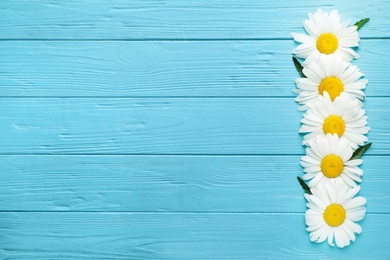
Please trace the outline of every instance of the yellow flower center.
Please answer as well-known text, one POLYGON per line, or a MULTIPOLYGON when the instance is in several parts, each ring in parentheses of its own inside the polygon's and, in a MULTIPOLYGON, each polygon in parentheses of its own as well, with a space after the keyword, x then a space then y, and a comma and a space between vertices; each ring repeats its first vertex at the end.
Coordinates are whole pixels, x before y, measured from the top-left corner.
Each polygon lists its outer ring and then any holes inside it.
POLYGON ((316 46, 319 51, 324 54, 331 54, 337 50, 338 44, 338 39, 333 34, 329 33, 325 33, 321 35, 320 35, 317 40, 316 42, 316 46))
POLYGON ((321 169, 323 174, 329 178, 334 178, 340 175, 343 171, 344 165, 342 160, 339 156, 331 154, 324 157, 321 163, 321 169))
POLYGON ((325 222, 330 226, 335 227, 341 225, 344 221, 346 217, 346 212, 344 208, 340 205, 338 204, 330 204, 326 209, 323 215, 325 222))
POLYGON ((323 131, 325 135, 329 133, 333 135, 335 132, 340 137, 342 136, 345 130, 345 123, 343 119, 339 116, 335 115, 329 115, 325 120, 323 124, 323 131))
POLYGON ((324 91, 328 92, 332 101, 334 101, 336 97, 338 97, 344 90, 344 86, 342 82, 339 78, 331 76, 332 77, 328 77, 322 80, 319 86, 319 92, 322 96, 324 91))

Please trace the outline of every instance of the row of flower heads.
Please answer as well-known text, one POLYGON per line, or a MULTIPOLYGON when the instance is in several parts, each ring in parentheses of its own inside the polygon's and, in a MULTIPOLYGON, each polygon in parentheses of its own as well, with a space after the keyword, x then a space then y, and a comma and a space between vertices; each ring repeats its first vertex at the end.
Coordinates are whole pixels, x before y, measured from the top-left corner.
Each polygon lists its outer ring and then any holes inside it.
POLYGON ((304 134, 302 145, 306 146, 306 155, 301 158, 301 164, 305 173, 302 178, 297 177, 304 190, 308 208, 305 214, 305 218, 311 241, 319 243, 328 240, 329 245, 333 246, 335 241, 336 245, 341 248, 349 245, 351 241, 355 241, 355 233, 361 233, 361 227, 356 223, 364 218, 366 199, 360 196, 356 196, 361 187, 356 184, 360 183, 363 172, 359 167, 362 163, 361 157, 371 144, 365 135, 371 130, 367 125, 367 117, 363 108, 363 101, 365 97, 363 92, 368 82, 363 76, 358 67, 351 64, 351 60, 360 58, 353 48, 357 47, 359 43, 358 31, 369 19, 365 18, 351 26, 349 20, 341 23, 339 13, 335 10, 328 13, 319 9, 314 14, 308 13, 308 20, 304 20, 304 28, 308 34, 292 33, 293 39, 301 44, 291 52, 296 56, 292 58, 301 78, 296 79, 297 88, 293 91, 297 94, 295 101, 301 105, 299 110, 305 111, 299 132, 304 134), (297 57, 304 60, 302 66, 297 57))

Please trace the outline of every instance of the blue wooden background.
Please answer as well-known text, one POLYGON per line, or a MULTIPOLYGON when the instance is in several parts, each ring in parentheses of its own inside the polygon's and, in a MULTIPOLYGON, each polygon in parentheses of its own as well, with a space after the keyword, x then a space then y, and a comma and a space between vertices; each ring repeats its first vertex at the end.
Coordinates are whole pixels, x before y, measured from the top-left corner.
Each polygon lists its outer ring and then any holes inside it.
POLYGON ((96 0, 1 0, 0 5, 0 186, 0 259, 302 259, 322 259, 348 257, 352 259, 390 259, 390 140, 390 2, 386 0, 313 1, 211 0, 114 0, 110 1, 96 0), (364 173, 361 194, 367 198, 367 216, 361 223, 364 231, 351 246, 342 250, 323 244, 311 244, 304 222, 305 200, 295 176, 303 174, 298 160, 304 152, 298 132, 301 116, 293 99, 294 79, 298 76, 291 61, 291 51, 296 45, 290 36, 290 32, 303 32, 302 24, 308 12, 314 12, 319 6, 328 11, 338 8, 343 20, 370 17, 371 21, 361 29, 360 59, 354 62, 365 74, 369 82, 365 106, 372 130, 368 136, 374 144, 363 160, 364 173))

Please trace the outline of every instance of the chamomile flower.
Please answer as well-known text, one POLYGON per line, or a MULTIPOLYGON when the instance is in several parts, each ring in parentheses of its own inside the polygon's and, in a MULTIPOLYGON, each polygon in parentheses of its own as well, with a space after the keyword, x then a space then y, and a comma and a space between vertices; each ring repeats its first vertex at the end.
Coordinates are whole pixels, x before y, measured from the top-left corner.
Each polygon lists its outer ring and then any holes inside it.
POLYGON ((359 145, 363 145, 368 140, 365 134, 367 134, 370 129, 367 125, 367 116, 365 116, 365 112, 359 105, 357 100, 349 98, 345 93, 342 93, 332 102, 331 98, 325 90, 323 95, 318 96, 316 100, 307 104, 308 108, 301 121, 302 125, 299 131, 301 133, 307 133, 304 137, 302 144, 307 145, 318 136, 324 136, 327 134, 337 134, 339 138, 347 140, 352 149, 356 149, 359 145))
POLYGON ((338 138, 337 134, 328 134, 325 136, 318 136, 310 143, 310 147, 306 149, 306 155, 301 158, 301 165, 304 169, 305 175, 301 178, 304 180, 311 180, 308 184, 309 187, 314 187, 320 183, 325 185, 331 181, 338 183, 339 182, 343 183, 350 187, 355 187, 357 182, 361 182, 361 176, 363 175, 363 171, 357 166, 362 164, 362 160, 358 159, 350 160, 354 151, 349 145, 347 140, 338 138))
MULTIPOLYGON (((323 95, 324 91, 328 92, 332 101, 342 93, 346 93, 350 98, 357 98, 362 101, 365 97, 363 90, 369 81, 360 78, 364 76, 357 67, 347 62, 341 60, 340 57, 334 56, 326 56, 318 62, 313 61, 308 66, 303 69, 303 72, 307 78, 298 78, 296 82, 298 89, 294 90, 298 95, 295 101, 303 105, 316 99, 319 95, 323 95)), ((359 100, 361 106, 363 105, 359 100)))
POLYGON ((335 241, 337 246, 341 248, 350 245, 350 241, 355 241, 355 233, 360 234, 362 230, 359 224, 356 223, 364 218, 366 210, 364 206, 366 203, 366 199, 360 196, 356 197, 355 196, 360 190, 360 185, 350 189, 341 182, 325 185, 319 184, 314 188, 311 189, 312 195, 306 194, 304 195, 308 202, 307 205, 308 209, 305 214, 305 220, 308 227, 306 229, 310 234, 310 240, 313 242, 322 243, 327 239, 329 245, 334 246, 333 240, 335 241))
POLYGON ((319 9, 313 14, 309 12, 308 17, 310 19, 304 21, 304 28, 308 34, 292 33, 294 40, 301 43, 298 47, 294 49, 292 53, 296 55, 297 57, 305 59, 303 65, 305 66, 313 61, 317 61, 322 57, 328 55, 335 55, 339 56, 344 60, 348 62, 355 58, 359 57, 357 53, 351 47, 358 47, 359 38, 357 30, 357 26, 350 26, 351 20, 340 23, 340 17, 337 10, 333 10, 329 14, 319 9))

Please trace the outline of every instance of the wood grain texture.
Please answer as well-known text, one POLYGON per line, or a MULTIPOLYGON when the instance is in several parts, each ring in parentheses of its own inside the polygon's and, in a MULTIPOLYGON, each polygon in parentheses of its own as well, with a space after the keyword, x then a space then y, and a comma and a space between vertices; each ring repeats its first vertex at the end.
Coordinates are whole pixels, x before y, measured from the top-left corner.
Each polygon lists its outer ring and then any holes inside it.
POLYGON ((325 244, 312 244, 305 230, 303 214, 186 214, 168 213, 164 214, 152 213, 17 213, 0 213, 0 253, 3 258, 32 259, 192 259, 300 259, 371 259, 373 254, 377 260, 390 258, 389 240, 382 238, 387 237, 390 226, 390 214, 368 214, 362 222, 363 230, 353 245, 344 249, 333 248, 325 244))
MULTIPOLYGON (((295 78, 299 77, 293 65, 291 51, 297 45, 291 40, 278 41, 172 41, 130 42, 126 41, 90 42, 56 41, 52 42, 42 41, 0 41, 0 53, 1 61, 0 74, 1 96, 9 96, 87 97, 98 96, 139 97, 194 96, 287 97, 294 97, 295 78)), ((390 76, 386 69, 390 66, 390 56, 389 52, 390 40, 362 40, 358 51, 362 58, 354 62, 368 78, 369 84, 365 92, 367 96, 390 96, 389 84, 390 76)))
POLYGON ((100 0, 74 0, 63 2, 47 0, 2 0, 0 4, 0 30, 2 39, 163 39, 216 39, 247 38, 268 39, 289 38, 292 31, 303 31, 302 24, 307 17, 307 12, 315 12, 319 6, 328 11, 339 9, 343 20, 352 19, 354 22, 366 17, 373 18, 369 25, 365 27, 363 37, 390 37, 390 2, 386 0, 364 1, 357 0, 341 1, 324 0, 320 3, 297 0, 292 4, 282 0, 269 1, 233 0, 221 1, 217 0, 197 1, 186 0, 178 1, 156 0, 151 1, 137 0, 133 1, 119 0, 108 1, 100 0))
POLYGON ((390 259, 390 203, 388 170, 390 166, 390 90, 389 86, 390 2, 386 0, 361 1, 357 0, 311 2, 300 0, 289 3, 285 1, 219 0, 196 1, 184 0, 73 0, 65 1, 43 0, 1 0, 0 5, 0 255, 1 259, 276 259, 390 259), (338 8, 343 20, 370 17, 371 21, 359 31, 362 38, 358 51, 361 58, 352 62, 360 68, 370 82, 365 92, 368 97, 365 106, 372 129, 368 136, 373 145, 364 157, 364 176, 360 195, 367 197, 367 216, 361 223, 363 232, 352 246, 342 250, 323 244, 311 244, 304 224, 305 199, 295 176, 304 174, 298 160, 304 152, 298 132, 302 115, 293 100, 294 79, 298 76, 291 61, 291 50, 297 45, 291 38, 291 32, 303 32, 302 24, 308 13, 319 7, 327 11, 338 8))
MULTIPOLYGON (((302 138, 298 133, 302 115, 296 111, 297 106, 291 98, 253 98, 249 99, 231 98, 172 98, 158 99, 100 98, 96 99, 78 98, 49 99, 41 98, 29 99, 21 98, 15 99, 0 99, 1 120, 0 126, 6 139, 0 143, 0 152, 4 154, 243 154, 303 154, 304 150, 301 144, 302 138)), ((390 108, 388 98, 369 98, 365 107, 370 118, 369 123, 373 130, 369 134, 369 138, 374 144, 367 154, 388 154, 390 150, 389 135, 390 108)))
MULTIPOLYGON (((295 177, 302 176, 302 169, 299 165, 300 156, 124 156, 112 156, 1 156, 0 161, 2 190, 0 194, 0 210, 13 211, 85 211, 182 212, 276 212, 281 213, 304 212, 306 208, 302 190, 295 177)), ((366 156, 362 167, 364 174, 360 195, 366 197, 368 202, 367 207, 369 213, 390 213, 390 197, 388 193, 390 188, 388 170, 390 166, 390 159, 386 156, 366 156)))

